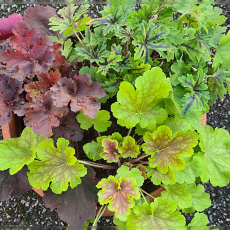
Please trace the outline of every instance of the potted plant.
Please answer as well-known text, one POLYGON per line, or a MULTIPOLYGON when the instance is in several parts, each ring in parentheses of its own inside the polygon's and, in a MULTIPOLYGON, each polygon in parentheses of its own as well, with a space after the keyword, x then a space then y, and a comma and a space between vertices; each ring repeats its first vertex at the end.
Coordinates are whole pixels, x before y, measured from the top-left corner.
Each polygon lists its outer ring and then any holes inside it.
POLYGON ((4 23, 12 29, 6 41, 1 44, 0 59, 0 124, 5 128, 11 126, 20 128, 16 131, 9 130, 9 135, 0 144, 0 198, 4 199, 24 193, 33 187, 44 191, 43 201, 47 207, 56 208, 61 219, 74 226, 87 225, 91 221, 94 227, 105 210, 114 212, 114 224, 121 226, 185 226, 185 219, 182 213, 196 213, 189 226, 200 226, 208 224, 207 216, 200 212, 209 207, 211 202, 202 185, 196 183, 209 181, 215 186, 226 186, 230 179, 230 138, 227 131, 201 124, 202 115, 208 111, 210 106, 218 97, 222 98, 229 89, 229 56, 230 34, 225 35, 226 28, 220 26, 226 21, 220 10, 211 5, 167 4, 142 5, 138 11, 134 11, 134 5, 106 5, 101 12, 101 18, 91 20, 87 15, 88 5, 69 5, 58 12, 60 16, 50 7, 37 6, 28 8, 22 20, 12 23, 11 19, 4 19, 4 23), (157 199, 151 195, 151 191, 160 187, 161 193, 157 199), (97 204, 101 205, 97 212, 97 204))

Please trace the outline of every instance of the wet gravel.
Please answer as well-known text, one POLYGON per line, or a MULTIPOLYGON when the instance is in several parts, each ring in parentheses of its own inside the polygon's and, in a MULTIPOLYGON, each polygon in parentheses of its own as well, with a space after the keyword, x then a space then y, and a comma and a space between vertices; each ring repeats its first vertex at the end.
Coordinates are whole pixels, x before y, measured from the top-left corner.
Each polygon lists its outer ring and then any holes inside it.
MULTIPOLYGON (((67 224, 58 217, 56 211, 45 207, 42 201, 42 198, 33 191, 29 191, 18 198, 14 197, 7 201, 1 202, 0 200, 0 226, 67 226, 67 224)), ((224 187, 214 187, 209 183, 204 183, 205 191, 209 194, 213 204, 203 212, 208 216, 209 221, 209 225, 222 226, 230 226, 230 184, 224 187)), ((226 95, 224 98, 215 102, 207 115, 207 124, 213 127, 223 128, 230 132, 230 96, 226 95)), ((34 4, 26 5, 18 4, 8 5, 10 4, 0 4, 0 17, 6 17, 13 13, 19 13, 23 14, 26 8, 36 5, 34 4)), ((223 9, 223 13, 226 17, 227 20, 224 26, 230 27, 230 4, 218 5, 218 6, 223 9)), ((91 13, 91 17, 99 17, 98 11, 101 9, 101 5, 90 5, 91 13)), ((98 225, 102 226, 112 226, 112 218, 101 218, 98 225)), ((193 214, 185 214, 187 224, 191 221, 193 214)), ((49 5, 59 10, 65 5, 59 4, 53 5, 49 5)), ((1 128, 0 129, 0 140, 2 139, 1 128)))

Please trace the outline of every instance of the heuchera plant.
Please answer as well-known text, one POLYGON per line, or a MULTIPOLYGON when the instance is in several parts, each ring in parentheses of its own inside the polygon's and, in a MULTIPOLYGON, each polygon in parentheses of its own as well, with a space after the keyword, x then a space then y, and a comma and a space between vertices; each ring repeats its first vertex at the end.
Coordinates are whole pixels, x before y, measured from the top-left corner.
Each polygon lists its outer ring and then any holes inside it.
MULTIPOLYGON (((198 5, 183 4, 151 5, 143 4, 139 10, 134 11, 134 5, 115 4, 104 6, 100 18, 92 19, 87 15, 88 5, 69 5, 60 10, 57 15, 54 9, 48 6, 37 6, 28 8, 22 18, 12 27, 12 17, 8 19, 8 30, 2 36, 7 40, 1 43, 0 60, 0 126, 9 123, 13 114, 23 118, 25 126, 20 137, 0 141, 0 199, 5 200, 13 196, 19 196, 33 187, 45 190, 43 201, 47 207, 56 208, 61 219, 74 226, 88 225, 90 221, 94 226, 107 208, 114 213, 114 224, 121 226, 186 226, 183 213, 196 213, 189 226, 204 226, 208 224, 208 218, 202 212, 212 204, 202 184, 209 181, 214 186, 226 186, 230 179, 230 136, 226 130, 200 125, 202 114, 206 113, 217 98, 222 98, 230 90, 230 33, 225 34, 226 27, 221 26, 225 21, 225 17, 221 15, 221 9, 206 4, 198 5), (142 186, 148 181, 165 189, 158 198, 154 198, 142 186), (111 171, 109 177, 97 178, 93 166, 111 171), (97 204, 102 205, 96 215, 97 204), (86 137, 91 140, 81 145, 86 137), (101 109, 101 105, 107 105, 106 109, 101 109), (155 200, 150 201, 145 195, 155 200)), ((7 19, 1 19, 0 24, 7 23, 7 19)))

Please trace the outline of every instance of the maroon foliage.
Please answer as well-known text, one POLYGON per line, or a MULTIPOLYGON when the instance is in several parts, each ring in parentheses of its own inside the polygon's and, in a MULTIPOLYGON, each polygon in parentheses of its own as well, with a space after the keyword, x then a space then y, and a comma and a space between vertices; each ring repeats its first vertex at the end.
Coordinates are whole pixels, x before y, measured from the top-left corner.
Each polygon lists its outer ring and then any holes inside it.
POLYGON ((46 206, 52 209, 57 208, 57 212, 60 218, 65 221, 71 226, 79 227, 85 224, 87 220, 91 219, 95 216, 97 207, 96 203, 97 201, 97 194, 98 190, 95 186, 96 184, 93 180, 95 176, 94 170, 90 167, 86 167, 88 172, 86 176, 81 179, 82 183, 73 189, 70 188, 65 192, 61 194, 54 194, 50 189, 44 194, 43 201, 46 206))
POLYGON ((31 190, 32 188, 28 181, 27 171, 28 173, 29 171, 27 167, 25 167, 20 170, 20 171, 13 175, 11 175, 9 174, 9 170, 1 171, 0 172, 0 200, 3 201, 8 200, 12 197, 16 197, 20 196, 26 192, 31 190))
POLYGON ((12 30, 16 23, 21 22, 23 22, 23 19, 21 15, 19 14, 13 14, 8 17, 9 18, 4 18, 0 19, 0 42, 1 40, 5 40, 7 39, 11 36, 13 36, 13 34, 12 30))
POLYGON ((23 91, 22 87, 22 83, 15 79, 12 79, 8 77, 10 76, 0 74, 0 109, 1 107, 0 114, 0 125, 3 125, 10 122, 11 118, 11 110, 13 109, 12 107, 16 101, 17 102, 19 99, 19 94, 23 91))
POLYGON ((91 83, 91 79, 90 75, 86 74, 79 74, 78 76, 74 75, 73 79, 68 79, 65 77, 59 80, 56 85, 55 85, 50 89, 52 92, 52 97, 54 100, 54 105, 59 106, 67 105, 70 102, 71 111, 76 112, 80 110, 86 115, 91 118, 94 118, 96 115, 98 110, 100 110, 100 103, 94 98, 103 98, 106 94, 104 90, 99 83, 95 82, 91 83))
POLYGON ((80 128, 79 124, 76 119, 76 113, 75 113, 71 111, 66 115, 64 116, 60 119, 60 125, 57 127, 55 127, 51 130, 53 131, 53 135, 52 137, 54 141, 55 144, 57 140, 57 139, 61 137, 62 137, 68 140, 78 142, 76 141, 81 141, 83 137, 83 133, 81 129, 80 128))

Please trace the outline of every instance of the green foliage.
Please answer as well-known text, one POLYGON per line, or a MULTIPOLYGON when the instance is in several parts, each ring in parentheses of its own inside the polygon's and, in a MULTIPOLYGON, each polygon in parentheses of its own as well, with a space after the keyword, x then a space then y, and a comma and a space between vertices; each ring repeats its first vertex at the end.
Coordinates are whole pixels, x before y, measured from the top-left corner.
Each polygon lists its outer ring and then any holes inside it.
POLYGON ((28 178, 31 185, 37 188, 42 188, 43 190, 47 190, 51 181, 50 187, 54 193, 60 194, 68 189, 68 184, 72 189, 82 182, 81 181, 80 177, 86 176, 87 170, 81 163, 80 165, 74 155, 75 152, 73 148, 68 147, 69 141, 62 138, 57 139, 57 148, 55 148, 52 142, 47 142, 41 143, 36 147, 37 155, 39 160, 35 160, 28 165, 30 171, 28 174, 28 178))
POLYGON ((1 163, 0 166, 0 170, 4 170, 9 169, 11 170, 9 171, 11 175, 16 173, 23 168, 24 165, 27 165, 31 163, 36 157, 36 148, 38 144, 43 142, 50 141, 44 137, 39 134, 35 134, 32 129, 33 128, 26 127, 23 131, 20 137, 0 141, 0 159, 1 163))

